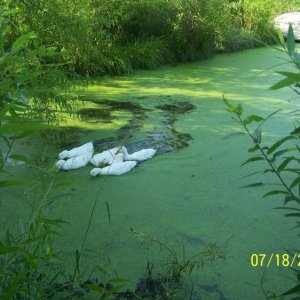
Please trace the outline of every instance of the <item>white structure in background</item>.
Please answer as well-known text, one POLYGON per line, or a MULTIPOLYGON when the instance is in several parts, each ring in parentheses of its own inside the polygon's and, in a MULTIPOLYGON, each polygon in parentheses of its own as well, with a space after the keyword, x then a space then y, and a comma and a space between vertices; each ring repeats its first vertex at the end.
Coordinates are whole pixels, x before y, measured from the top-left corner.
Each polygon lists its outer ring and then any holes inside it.
POLYGON ((292 25, 296 41, 300 41, 300 12, 290 12, 278 16, 274 19, 274 23, 275 27, 283 31, 284 36, 287 36, 288 29, 290 24, 292 25))

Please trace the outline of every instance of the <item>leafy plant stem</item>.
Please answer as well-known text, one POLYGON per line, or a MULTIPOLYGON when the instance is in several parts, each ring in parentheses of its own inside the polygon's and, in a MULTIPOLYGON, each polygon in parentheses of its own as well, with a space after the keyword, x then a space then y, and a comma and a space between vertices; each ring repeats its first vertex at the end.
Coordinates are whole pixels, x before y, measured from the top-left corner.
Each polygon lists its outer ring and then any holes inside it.
POLYGON ((7 160, 13 146, 15 141, 15 138, 13 138, 12 142, 10 144, 9 148, 3 161, 0 168, 1 169, 4 167, 5 163, 7 160))
POLYGON ((259 143, 257 143, 255 138, 254 136, 249 130, 247 126, 243 121, 240 116, 241 115, 236 114, 240 122, 243 126, 247 133, 255 144, 271 168, 273 172, 274 172, 289 194, 298 202, 300 202, 300 200, 293 192, 288 186, 275 166, 268 157, 262 148, 259 143))
POLYGON ((52 189, 53 183, 54 183, 53 180, 52 180, 49 185, 47 190, 44 195, 41 201, 41 202, 35 212, 31 218, 32 219, 28 222, 28 226, 26 231, 27 233, 30 229, 30 227, 34 221, 37 217, 40 212, 40 211, 44 205, 45 202, 49 194, 52 189))

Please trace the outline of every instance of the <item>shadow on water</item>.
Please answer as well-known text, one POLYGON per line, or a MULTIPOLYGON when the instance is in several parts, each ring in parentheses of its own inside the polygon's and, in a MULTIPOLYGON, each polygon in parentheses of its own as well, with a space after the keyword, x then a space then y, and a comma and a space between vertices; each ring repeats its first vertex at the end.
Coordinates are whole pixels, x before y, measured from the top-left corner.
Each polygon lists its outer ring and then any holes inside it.
POLYGON ((104 99, 96 101, 95 100, 85 99, 85 101, 90 101, 100 107, 93 108, 84 108, 78 111, 80 117, 83 122, 96 123, 110 123, 116 118, 112 113, 125 112, 130 113, 130 117, 126 124, 118 129, 115 136, 113 136, 93 141, 96 148, 103 150, 123 144, 125 144, 130 152, 138 151, 144 148, 153 148, 157 149, 159 153, 175 152, 189 146, 189 141, 193 138, 190 134, 177 131, 175 126, 178 116, 187 113, 196 109, 197 107, 188 102, 176 102, 169 104, 160 105, 156 106, 157 113, 162 115, 162 119, 160 124, 155 130, 147 131, 147 135, 145 139, 141 140, 136 137, 137 133, 141 130, 146 120, 149 116, 148 114, 154 111, 154 109, 148 109, 137 103, 119 101, 104 99))

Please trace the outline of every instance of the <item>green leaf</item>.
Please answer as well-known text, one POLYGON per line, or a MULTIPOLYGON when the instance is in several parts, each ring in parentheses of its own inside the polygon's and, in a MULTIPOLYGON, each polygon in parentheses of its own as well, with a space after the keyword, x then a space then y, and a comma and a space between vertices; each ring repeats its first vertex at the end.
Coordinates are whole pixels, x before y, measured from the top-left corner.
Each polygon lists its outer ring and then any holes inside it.
POLYGON ((99 299, 102 300, 107 299, 115 293, 119 291, 126 286, 124 285, 120 285, 116 286, 109 290, 106 290, 105 294, 104 292, 101 298, 99 299))
POLYGON ((285 214, 286 217, 300 217, 300 213, 291 213, 289 214, 285 214))
POLYGON ((239 103, 236 107, 235 109, 235 113, 239 116, 241 116, 243 112, 243 109, 242 104, 239 103))
POLYGON ((37 37, 35 33, 33 32, 29 32, 21 36, 14 42, 12 46, 12 50, 16 50, 26 45, 30 40, 35 38, 37 37))
POLYGON ((257 157, 253 157, 249 159, 240 165, 242 166, 248 164, 246 163, 262 160, 264 160, 264 157, 260 156, 255 156, 257 157))
POLYGON ((0 255, 2 255, 13 252, 16 252, 20 250, 18 247, 16 247, 4 246, 1 242, 0 247, 0 255))
POLYGON ((294 201, 299 202, 299 199, 292 195, 288 195, 285 197, 284 204, 285 205, 289 202, 294 201))
POLYGON ((295 129, 289 134, 296 134, 300 133, 300 127, 299 127, 295 129))
POLYGON ((300 176, 298 177, 294 180, 290 186, 290 190, 291 189, 297 185, 298 184, 300 184, 300 176))
POLYGON ((255 146, 248 149, 248 153, 249 151, 251 153, 256 151, 259 150, 259 145, 255 145, 255 146))
POLYGON ((244 120, 244 122, 243 120, 244 125, 250 124, 252 122, 259 122, 263 120, 264 120, 264 118, 257 115, 249 115, 251 116, 247 116, 244 120))
POLYGON ((278 190, 274 190, 272 191, 271 191, 263 195, 263 198, 273 195, 278 194, 290 194, 286 191, 278 190))
POLYGON ((277 168, 279 172, 280 172, 285 169, 285 168, 288 164, 289 162, 293 160, 293 157, 289 157, 285 159, 277 168))
POLYGON ((275 150, 281 145, 285 142, 292 139, 298 139, 294 136, 287 136, 283 138, 274 143, 269 149, 267 153, 268 154, 270 154, 275 150))
POLYGON ((256 144, 260 144, 261 142, 261 128, 259 127, 254 131, 253 135, 253 139, 256 144))
POLYGON ((283 75, 285 74, 286 78, 283 79, 279 81, 275 84, 270 87, 271 90, 276 90, 289 86, 293 85, 299 82, 300 82, 300 75, 299 73, 285 72, 276 72, 283 75))
POLYGON ((275 161, 277 157, 282 155, 283 154, 284 154, 288 152, 292 152, 297 150, 297 148, 288 148, 281 150, 277 151, 273 154, 272 161, 275 161))
POLYGON ((56 231, 50 230, 48 230, 44 232, 31 238, 29 238, 22 242, 21 244, 29 244, 39 240, 43 240, 43 239, 52 235, 61 235, 61 233, 56 231))
POLYGON ((3 295, 1 297, 2 300, 9 300, 13 299, 16 294, 17 290, 18 290, 18 286, 19 282, 24 275, 21 273, 19 274, 13 278, 14 279, 9 281, 11 282, 10 284, 3 295))
POLYGON ((272 209, 288 210, 300 211, 300 209, 295 208, 291 207, 287 207, 286 206, 282 207, 276 207, 272 209))
POLYGON ((87 284, 83 286, 93 291, 101 294, 107 291, 106 290, 106 289, 98 285, 94 284, 87 284))
POLYGON ((287 46, 288 54, 291 56, 289 57, 293 57, 293 56, 295 52, 295 38, 292 25, 290 23, 289 25, 287 37, 287 46))
POLYGON ((229 111, 232 112, 234 112, 236 108, 234 105, 230 104, 227 98, 223 95, 223 100, 226 105, 227 106, 229 111))
POLYGON ((69 223, 61 219, 55 219, 43 218, 39 218, 35 220, 37 221, 37 222, 51 225, 55 225, 60 227, 62 223, 63 224, 67 224, 69 223))

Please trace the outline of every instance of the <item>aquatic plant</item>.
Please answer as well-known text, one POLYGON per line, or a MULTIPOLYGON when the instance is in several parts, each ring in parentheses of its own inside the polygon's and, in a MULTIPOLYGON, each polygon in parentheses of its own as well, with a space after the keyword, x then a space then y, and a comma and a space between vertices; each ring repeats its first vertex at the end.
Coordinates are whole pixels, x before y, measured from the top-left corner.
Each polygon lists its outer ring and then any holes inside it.
MULTIPOLYGON (((224 95, 223 99, 228 110, 235 115, 235 119, 240 123, 255 145, 247 150, 255 155, 245 161, 242 165, 259 161, 263 161, 267 163, 267 168, 253 173, 248 176, 252 176, 260 173, 263 174, 270 173, 277 177, 280 188, 273 189, 262 196, 265 197, 271 197, 275 195, 280 195, 284 197, 283 206, 274 208, 286 211, 285 217, 300 217, 300 183, 300 174, 298 166, 300 160, 298 156, 300 152, 300 148, 298 144, 300 131, 299 121, 296 122, 294 130, 286 135, 275 141, 272 145, 268 146, 263 144, 262 133, 262 125, 280 110, 274 111, 266 117, 255 115, 250 115, 243 118, 243 108, 241 104, 233 105, 224 95), (250 129, 252 123, 259 123, 254 129, 250 129)), ((290 24, 285 44, 282 34, 279 41, 282 47, 278 50, 285 52, 288 57, 287 62, 293 64, 300 71, 300 55, 296 52, 295 40, 292 26, 290 24)), ((300 72, 276 72, 286 77, 273 85, 272 84, 271 89, 276 90, 286 87, 290 87, 295 92, 299 95, 300 81, 300 72)), ((283 293, 279 297, 291 295, 299 295, 300 291, 300 284, 299 282, 300 274, 299 270, 293 268, 293 264, 289 265, 297 275, 297 283, 294 287, 283 293)), ((267 299, 277 299, 274 293, 267 292, 261 287, 267 299)), ((299 251, 291 250, 291 256, 296 255, 299 251)), ((254 183, 247 186, 254 188, 258 183, 254 183)), ((300 227, 300 223, 297 221, 296 228, 300 227)))
MULTIPOLYGON (((166 262, 159 266, 165 268, 164 273, 154 279, 156 288, 160 281, 160 291, 164 296, 168 295, 171 297, 165 299, 174 299, 170 296, 175 296, 174 300, 180 294, 180 290, 184 290, 185 298, 188 294, 192 300, 195 286, 192 278, 192 274, 205 266, 209 262, 213 262, 219 259, 224 259, 225 257, 223 244, 221 245, 216 242, 209 243, 200 248, 196 253, 190 256, 187 256, 184 244, 176 241, 175 245, 170 245, 169 243, 163 242, 147 234, 137 231, 133 227, 129 230, 142 242, 140 243, 149 245, 153 244, 159 246, 161 250, 167 254, 166 262), (187 276, 190 285, 187 291, 184 285, 184 280, 187 276)), ((146 281, 149 280, 148 285, 153 279, 153 273, 154 263, 150 265, 147 261, 147 268, 146 281)))

